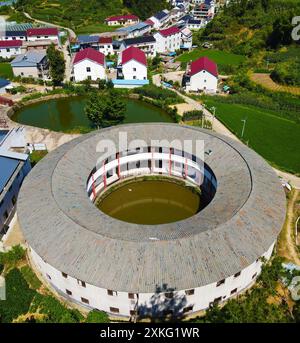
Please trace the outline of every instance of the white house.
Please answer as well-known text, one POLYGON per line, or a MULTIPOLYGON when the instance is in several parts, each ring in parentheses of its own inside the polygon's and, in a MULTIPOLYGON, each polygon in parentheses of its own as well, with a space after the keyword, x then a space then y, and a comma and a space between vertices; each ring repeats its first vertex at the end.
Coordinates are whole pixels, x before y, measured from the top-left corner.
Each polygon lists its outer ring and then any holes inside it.
POLYGON ((191 49, 193 44, 193 35, 191 31, 191 30, 186 27, 182 29, 181 30, 181 37, 182 41, 181 44, 181 48, 186 49, 191 49))
POLYGON ((188 67, 187 73, 185 75, 183 80, 183 84, 188 92, 193 91, 193 92, 202 91, 206 93, 216 93, 218 84, 218 69, 216 64, 212 61, 206 57, 202 57, 197 60, 193 62, 188 67))
POLYGON ((127 39, 124 39, 120 47, 119 51, 121 52, 128 48, 128 47, 133 46, 138 48, 144 52, 146 54, 147 58, 152 58, 156 56, 157 52, 157 43, 155 38, 151 35, 147 36, 145 36, 127 39))
POLYGON ((5 41, 0 41, 0 57, 7 59, 14 57, 17 55, 19 55, 23 52, 21 51, 22 45, 22 41, 20 40, 9 40, 5 41))
POLYGON ((45 40, 47 39, 48 40, 54 41, 58 43, 59 41, 59 33, 57 28, 51 27, 53 28, 47 28, 42 27, 38 28, 33 28, 27 29, 27 39, 28 41, 45 40))
POLYGON ((73 73, 75 81, 78 82, 83 81, 87 79, 95 81, 98 79, 106 79, 105 67, 106 65, 105 58, 104 54, 91 48, 87 48, 76 53, 73 64, 73 73))
POLYGON ((31 50, 23 54, 19 55, 15 57, 11 64, 13 70, 14 76, 29 77, 41 79, 45 80, 49 80, 49 65, 47 57, 45 51, 39 51, 31 50))
POLYGON ((194 30, 198 30, 204 27, 205 27, 205 21, 200 19, 191 19, 187 21, 186 26, 189 29, 194 30))
POLYGON ((170 20, 169 12, 168 10, 164 10, 157 13, 153 16, 149 18, 154 24, 154 28, 157 29, 158 29, 164 25, 170 20))
POLYGON ((98 46, 98 50, 106 56, 115 54, 114 53, 113 44, 112 38, 110 37, 99 37, 98 46))
POLYGON ((0 32, 0 41, 5 40, 19 40, 26 41, 27 37, 27 35, 26 31, 22 30, 23 31, 8 30, 3 31, 5 32, 0 32))
POLYGON ((125 50, 119 55, 118 68, 118 78, 126 80, 147 80, 147 63, 146 54, 141 50, 135 47, 131 46, 125 50))
POLYGON ((136 16, 132 14, 125 14, 127 15, 112 16, 108 18, 105 19, 105 23, 110 26, 120 26, 136 24, 139 22, 139 18, 136 16))
POLYGON ((168 52, 173 52, 179 49, 180 49, 181 39, 181 34, 180 30, 176 27, 171 27, 166 29, 158 31, 158 32, 154 34, 154 36, 156 40, 156 44, 157 52, 161 53, 168 52))
POLYGON ((126 38, 130 38, 139 37, 149 33, 152 29, 152 26, 150 22, 139 22, 139 23, 118 29, 117 32, 123 32, 127 33, 127 34, 126 38))

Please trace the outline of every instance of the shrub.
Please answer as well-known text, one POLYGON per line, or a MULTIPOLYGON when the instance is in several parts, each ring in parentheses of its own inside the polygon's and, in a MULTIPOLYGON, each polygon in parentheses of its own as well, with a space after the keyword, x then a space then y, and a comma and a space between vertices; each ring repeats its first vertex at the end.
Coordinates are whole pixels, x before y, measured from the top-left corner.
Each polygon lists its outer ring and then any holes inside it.
POLYGON ((142 96, 151 98, 157 100, 162 101, 166 104, 168 105, 172 104, 181 103, 185 101, 174 92, 170 90, 158 87, 154 85, 148 85, 135 90, 136 93, 142 96))
POLYGON ((6 265, 13 266, 19 261, 23 259, 25 256, 26 250, 21 247, 20 245, 17 245, 7 252, 0 252, 0 264, 6 265))
POLYGON ((38 312, 45 315, 41 321, 41 322, 52 323, 77 323, 81 321, 83 317, 79 311, 73 309, 69 309, 51 295, 44 295, 37 293, 34 298, 29 311, 33 313, 38 312))
POLYGON ((101 311, 93 310, 94 311, 90 311, 87 317, 85 322, 88 323, 109 323, 109 318, 107 314, 106 313, 101 311))
POLYGON ((10 323, 19 316, 28 312, 32 300, 36 293, 34 290, 30 289, 24 277, 18 269, 14 268, 6 275, 6 300, 0 302, 0 323, 10 323))
POLYGON ((197 110, 192 110, 194 111, 190 111, 184 112, 184 113, 182 117, 183 122, 184 121, 197 120, 201 120, 203 116, 203 111, 197 110))

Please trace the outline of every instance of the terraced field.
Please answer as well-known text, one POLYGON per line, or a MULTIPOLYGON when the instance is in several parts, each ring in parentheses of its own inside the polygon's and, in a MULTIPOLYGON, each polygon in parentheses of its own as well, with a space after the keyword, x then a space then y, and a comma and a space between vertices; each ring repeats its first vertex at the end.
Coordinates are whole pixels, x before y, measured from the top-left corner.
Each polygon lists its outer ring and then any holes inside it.
POLYGON ((289 93, 295 95, 300 95, 300 87, 286 86, 280 85, 274 82, 271 78, 269 74, 261 73, 254 73, 250 75, 251 80, 269 90, 275 91, 278 92, 284 92, 289 93))

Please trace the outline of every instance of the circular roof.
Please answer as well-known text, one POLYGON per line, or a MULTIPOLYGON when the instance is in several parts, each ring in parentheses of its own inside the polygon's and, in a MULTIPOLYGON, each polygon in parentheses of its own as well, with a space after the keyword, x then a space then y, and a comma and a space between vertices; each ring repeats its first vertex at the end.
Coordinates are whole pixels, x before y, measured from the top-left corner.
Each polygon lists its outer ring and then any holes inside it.
POLYGON ((27 242, 38 255, 55 268, 83 281, 102 288, 137 293, 154 293, 157 286, 167 285, 167 287, 179 290, 198 287, 221 280, 242 270, 267 251, 277 238, 285 218, 285 196, 277 177, 270 166, 256 153, 240 143, 206 130, 172 124, 157 123, 124 125, 94 132, 80 137, 65 144, 46 156, 31 172, 25 180, 18 198, 18 217, 27 242), (205 162, 214 172, 218 184, 216 193, 210 204, 203 210, 194 216, 179 222, 160 225, 138 225, 116 220, 99 211, 89 198, 86 189, 87 181, 100 155, 96 153, 96 147, 100 140, 110 140, 118 144, 119 131, 127 133, 128 141, 142 139, 147 142, 154 140, 204 140, 205 151, 211 150, 211 154, 205 155, 205 162))

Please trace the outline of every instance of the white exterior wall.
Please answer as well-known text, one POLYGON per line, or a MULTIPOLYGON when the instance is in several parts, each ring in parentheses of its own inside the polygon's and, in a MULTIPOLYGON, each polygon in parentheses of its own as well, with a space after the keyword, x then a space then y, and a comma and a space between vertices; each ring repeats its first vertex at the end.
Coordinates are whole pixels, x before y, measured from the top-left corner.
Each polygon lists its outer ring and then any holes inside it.
POLYGON ((124 20, 118 21, 120 20, 111 21, 107 21, 107 24, 110 26, 114 26, 129 25, 133 25, 138 23, 140 21, 138 20, 129 19, 125 21, 124 20))
POLYGON ((38 35, 36 36, 30 36, 26 39, 29 41, 46 40, 44 39, 49 40, 57 42, 58 45, 59 39, 58 41, 58 36, 54 35, 47 36, 43 35, 38 35))
POLYGON ((203 70, 198 73, 190 77, 190 85, 187 85, 186 90, 189 91, 196 91, 201 90, 210 93, 216 93, 217 89, 218 82, 218 78, 208 72, 204 70, 203 70))
MULTIPOLYGON (((157 54, 157 42, 152 42, 150 43, 145 43, 133 44, 132 46, 136 47, 143 51, 146 55, 147 58, 154 58, 157 54)), ((126 47, 124 43, 122 43, 119 49, 119 51, 120 53, 130 46, 126 47)))
POLYGON ((26 36, 6 36, 0 35, 0 39, 1 41, 8 40, 20 40, 25 41, 27 40, 26 36))
POLYGON ((110 44, 103 44, 99 43, 99 46, 98 51, 102 53, 106 56, 110 55, 114 55, 114 52, 112 43, 110 44))
MULTIPOLYGON (((130 317, 130 310, 134 310, 137 301, 129 298, 127 292, 120 292, 117 290, 112 290, 118 292, 113 296, 108 295, 107 289, 100 288, 90 284, 86 283, 86 288, 79 284, 77 279, 69 275, 66 278, 62 276, 62 271, 57 270, 46 262, 34 251, 30 248, 31 257, 34 264, 42 275, 44 279, 62 295, 70 301, 76 302, 82 305, 111 313, 111 307, 119 309, 119 313, 113 313, 116 315, 130 317), (80 301, 82 297, 89 300, 88 305, 80 301), (67 295, 66 290, 72 291, 72 295, 67 295)), ((185 290, 181 290, 175 293, 179 296, 185 296, 187 301, 186 307, 193 306, 193 309, 189 313, 197 312, 208 308, 210 304, 217 298, 222 297, 221 302, 235 296, 240 292, 251 286, 261 271, 262 263, 258 260, 242 270, 240 276, 234 277, 233 275, 225 279, 225 283, 217 287, 216 282, 202 287, 194 288, 194 295, 186 295, 185 290), (237 289, 237 293, 231 294, 231 291, 237 289)), ((138 304, 143 305, 145 304, 150 305, 150 301, 154 293, 140 293, 138 304)), ((262 257, 269 259, 272 253, 275 242, 262 257)), ((162 294, 162 299, 165 297, 162 294)))
POLYGON ((179 49, 180 49, 181 39, 181 34, 179 31, 179 33, 165 37, 160 34, 161 33, 156 33, 154 36, 156 40, 156 48, 158 53, 162 53, 170 51, 171 52, 173 52, 179 49))
POLYGON ((135 60, 130 60, 129 62, 125 63, 122 67, 124 78, 126 80, 135 80, 133 79, 140 80, 146 80, 147 78, 147 67, 144 65, 140 63, 135 60))
POLYGON ((0 48, 0 57, 5 58, 10 58, 14 56, 19 55, 23 52, 21 52, 21 47, 2 47, 4 48, 0 48))
POLYGON ((88 79, 89 75, 91 80, 95 81, 98 79, 106 79, 106 77, 105 68, 101 65, 90 60, 86 59, 84 60, 79 62, 74 65, 73 68, 75 81, 79 82, 88 79), (87 68, 90 68, 90 72, 87 72, 87 68))
POLYGON ((14 76, 28 77, 39 78, 41 73, 37 67, 12 67, 14 76))

